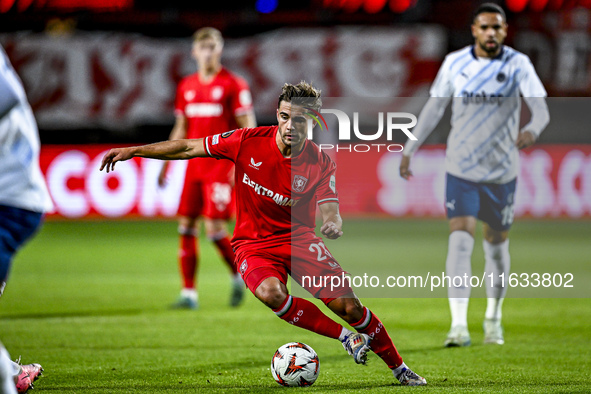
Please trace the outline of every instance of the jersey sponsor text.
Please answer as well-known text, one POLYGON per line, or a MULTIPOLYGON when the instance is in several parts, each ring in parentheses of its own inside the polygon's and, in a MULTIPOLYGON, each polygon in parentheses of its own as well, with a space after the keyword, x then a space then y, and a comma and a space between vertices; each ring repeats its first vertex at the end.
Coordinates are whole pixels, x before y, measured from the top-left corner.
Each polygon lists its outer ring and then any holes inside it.
POLYGON ((259 195, 265 196, 274 200, 278 205, 283 206, 287 206, 292 207, 296 205, 299 201, 299 199, 291 199, 273 191, 251 180, 245 172, 243 179, 243 183, 249 186, 254 189, 255 193, 259 195))

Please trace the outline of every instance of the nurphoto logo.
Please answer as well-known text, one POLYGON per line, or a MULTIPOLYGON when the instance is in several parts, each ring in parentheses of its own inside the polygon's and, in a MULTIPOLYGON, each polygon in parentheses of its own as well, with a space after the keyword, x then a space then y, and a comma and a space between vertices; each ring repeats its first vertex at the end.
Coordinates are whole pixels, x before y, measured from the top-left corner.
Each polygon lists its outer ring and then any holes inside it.
MULTIPOLYGON (((338 141, 352 141, 352 134, 356 139, 364 141, 376 141, 382 138, 385 132, 386 139, 392 142, 394 132, 402 132, 411 140, 417 140, 410 130, 416 125, 417 119, 414 114, 403 112, 379 112, 377 115, 378 124, 377 131, 369 133, 365 133, 360 130, 359 112, 353 112, 353 119, 352 123, 348 114, 342 110, 327 108, 322 108, 320 112, 308 107, 304 107, 309 111, 307 121, 308 139, 313 139, 313 135, 314 121, 320 126, 321 130, 328 129, 327 122, 322 114, 330 114, 335 115, 338 127, 338 141)), ((319 144, 319 150, 328 150, 332 149, 353 151, 363 153, 373 151, 401 152, 404 147, 400 144, 375 144, 357 144, 344 146, 332 144, 319 144)))

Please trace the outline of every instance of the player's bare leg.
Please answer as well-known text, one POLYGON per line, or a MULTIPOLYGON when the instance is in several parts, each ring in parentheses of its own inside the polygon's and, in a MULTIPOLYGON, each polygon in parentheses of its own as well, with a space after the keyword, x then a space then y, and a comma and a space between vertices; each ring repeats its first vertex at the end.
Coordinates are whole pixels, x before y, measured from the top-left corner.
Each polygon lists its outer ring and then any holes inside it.
MULTIPOLYGON (((359 333, 353 335, 361 335, 361 341, 367 340, 363 347, 371 347, 371 350, 379 356, 393 372, 395 378, 399 380, 402 385, 417 386, 426 385, 426 380, 409 369, 403 361, 386 329, 378 317, 366 307, 365 308, 355 294, 352 293, 348 296, 336 298, 327 304, 330 309, 354 328, 359 333)), ((347 344, 347 339, 342 343, 348 351, 347 344)), ((368 349, 363 349, 365 355, 368 349)))
POLYGON ((329 318, 312 303, 304 299, 289 295, 287 288, 277 277, 270 276, 263 280, 254 293, 256 297, 273 310, 278 317, 287 322, 294 325, 314 332, 327 337, 343 341, 351 332, 338 323, 329 318))
MULTIPOLYGON (((291 324, 334 339, 339 339, 345 348, 357 363, 365 363, 369 340, 367 335, 354 333, 335 322, 323 313, 312 303, 304 299, 289 295, 286 287, 278 278, 270 277, 264 280, 255 292, 255 296, 269 307, 273 309, 277 316, 291 324)), ((348 308, 352 313, 359 308, 348 308)), ((350 320, 354 320, 351 316, 350 320)))
POLYGON ((503 330, 501 322, 502 314, 502 306, 506 291, 506 287, 502 287, 502 274, 507 279, 510 269, 510 261, 508 231, 498 231, 493 229, 487 224, 483 222, 483 231, 484 237, 483 246, 485 257, 485 270, 487 278, 492 274, 492 287, 490 281, 487 281, 487 307, 483 324, 484 330, 484 344, 496 344, 500 345, 504 344, 504 339, 503 330))
POLYGON ((179 255, 179 267, 182 279, 183 285, 179 298, 172 307, 182 309, 198 309, 197 277, 199 260, 198 245, 199 223, 198 218, 181 216, 179 219, 179 227, 178 229, 180 238, 179 255))
MULTIPOLYGON (((446 264, 446 275, 450 277, 458 276, 462 277, 465 275, 471 276, 471 259, 474 242, 474 235, 477 219, 471 216, 450 217, 449 224, 450 231, 446 264)), ((464 346, 468 346, 471 342, 467 322, 467 315, 470 293, 470 286, 461 286, 459 287, 449 287, 448 292, 449 303, 452 320, 450 330, 444 343, 445 347, 464 346)))
POLYGON ((307 300, 289 295, 286 287, 278 278, 270 277, 264 280, 255 291, 255 296, 272 309, 278 317, 292 324, 331 338, 340 340, 344 347, 357 363, 365 364, 367 352, 370 348, 370 336, 377 347, 373 349, 392 369, 395 376, 404 385, 421 385, 426 384, 425 380, 412 372, 403 362, 381 322, 371 311, 363 306, 353 293, 350 297, 343 297, 332 300, 327 305, 330 309, 354 327, 359 333, 354 333, 335 322, 323 313, 313 304, 307 300))
POLYGON ((234 307, 238 306, 242 301, 244 296, 245 286, 235 262, 235 255, 231 245, 229 234, 227 228, 227 221, 222 219, 213 219, 205 218, 204 220, 207 237, 215 244, 225 262, 230 270, 232 291, 231 289, 230 305, 234 307))

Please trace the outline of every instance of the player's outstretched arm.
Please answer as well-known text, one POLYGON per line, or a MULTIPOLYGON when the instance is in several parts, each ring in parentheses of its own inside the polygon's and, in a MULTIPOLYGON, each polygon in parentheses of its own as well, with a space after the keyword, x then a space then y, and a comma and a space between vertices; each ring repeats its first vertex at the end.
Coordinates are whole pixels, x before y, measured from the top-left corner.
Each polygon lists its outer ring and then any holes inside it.
MULTIPOLYGON (((169 137, 169 140, 173 140, 186 139, 187 137, 188 121, 184 114, 182 115, 178 114, 175 118, 175 123, 169 137)), ((164 187, 166 184, 166 175, 168 167, 168 161, 164 161, 160 172, 158 178, 158 183, 159 187, 164 187)))
POLYGON ((339 207, 338 203, 334 202, 330 202, 318 206, 323 218, 323 223, 320 230, 323 235, 329 239, 337 239, 343 235, 342 226, 342 219, 339 212, 339 207))
POLYGON ((203 139, 181 139, 183 140, 166 141, 147 145, 132 147, 111 149, 103 158, 101 165, 100 170, 106 169, 107 172, 114 170, 116 162, 129 160, 134 157, 141 157, 165 160, 184 160, 199 157, 206 157, 208 156, 203 145, 203 139))
POLYGON ((0 119, 10 112, 19 102, 18 95, 11 83, 7 80, 7 76, 3 75, 6 73, 0 73, 0 119))
POLYGON ((237 116, 235 117, 237 124, 239 128, 253 128, 257 126, 256 117, 253 111, 249 111, 249 112, 243 115, 237 116))
POLYGON ((452 99, 449 97, 430 97, 419 115, 416 125, 413 130, 413 134, 418 140, 413 140, 409 139, 406 143, 403 150, 403 156, 399 168, 399 175, 407 181, 412 176, 412 172, 410 169, 410 159, 412 155, 422 144, 433 131, 441 119, 449 102, 452 99))

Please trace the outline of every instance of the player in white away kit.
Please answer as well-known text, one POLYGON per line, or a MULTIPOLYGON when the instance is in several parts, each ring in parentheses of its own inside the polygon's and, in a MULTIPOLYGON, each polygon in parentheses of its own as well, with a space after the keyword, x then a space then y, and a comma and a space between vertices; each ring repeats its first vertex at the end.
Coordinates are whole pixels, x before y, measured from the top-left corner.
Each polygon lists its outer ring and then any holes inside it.
MULTIPOLYGON (((449 54, 445 59, 430 92, 431 97, 423 109, 413 132, 418 141, 409 140, 405 146, 400 166, 400 175, 408 180, 412 173, 409 168, 411 156, 438 124, 448 103, 453 97, 451 127, 447 143, 445 166, 447 171, 446 206, 450 230, 446 270, 447 277, 471 275, 471 258, 474 242, 474 233, 477 220, 483 221, 487 303, 484 323, 485 343, 504 344, 501 322, 501 309, 506 290, 501 284, 501 274, 507 278, 510 267, 508 232, 513 220, 514 195, 518 170, 518 150, 532 145, 550 120, 545 100, 546 92, 528 57, 512 48, 502 45, 507 33, 507 26, 504 11, 496 4, 484 3, 476 11, 472 26, 475 44, 449 54), (520 93, 532 113, 530 122, 519 131, 520 93)), ((451 328, 444 346, 465 346, 471 344, 467 324, 467 311, 471 285, 463 283, 461 287, 450 287, 448 294, 452 319, 451 328)))
MULTIPOLYGON (((31 108, 27 100, 20 79, 12 67, 2 47, 0 45, 0 298, 5 287, 11 263, 15 253, 35 232, 41 224, 43 213, 54 209, 38 163, 40 145, 37 127, 31 108)), ((41 373, 42 369, 40 364, 20 365, 11 361, 5 349, 0 343, 0 393, 15 393, 15 382, 18 393, 23 393, 32 387, 32 383, 41 373)))

